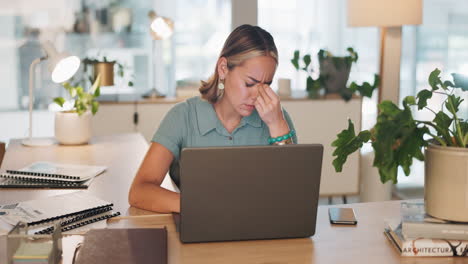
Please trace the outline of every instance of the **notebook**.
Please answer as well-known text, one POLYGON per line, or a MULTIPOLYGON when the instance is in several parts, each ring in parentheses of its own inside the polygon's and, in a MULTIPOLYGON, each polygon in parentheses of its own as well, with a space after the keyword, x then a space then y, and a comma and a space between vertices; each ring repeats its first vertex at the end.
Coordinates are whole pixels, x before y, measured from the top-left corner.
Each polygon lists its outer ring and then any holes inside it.
POLYGON ((33 227, 29 229, 33 234, 49 234, 53 232, 53 224, 61 220, 62 232, 66 232, 78 228, 92 224, 120 215, 120 212, 112 212, 112 208, 113 204, 100 199, 82 191, 72 193, 61 195, 47 197, 39 199, 26 201, 12 204, 0 205, 0 219, 9 224, 14 225, 20 221, 24 222, 33 227))
POLYGON ((0 188, 88 188, 95 176, 99 175, 106 170, 106 166, 77 165, 75 164, 63 164, 40 161, 18 170, 8 170, 4 173, 0 174, 0 178, 5 179, 0 182, 0 188))
POLYGON ((141 264, 163 264, 167 263, 167 232, 166 228, 151 228, 145 229, 138 228, 134 229, 109 229, 91 230, 85 236, 82 247, 78 252, 76 263, 81 264, 109 263, 118 264, 136 263, 141 264), (109 243, 111 240, 119 243, 109 243))
POLYGON ((80 182, 48 182, 38 181, 20 180, 8 178, 0 182, 0 188, 39 188, 62 189, 87 189, 91 183, 94 178, 92 178, 86 181, 80 182))
POLYGON ((28 166, 18 170, 6 170, 6 173, 1 174, 0 177, 24 180, 53 182, 63 183, 64 182, 82 182, 98 175, 106 170, 105 166, 78 165, 74 164, 63 164, 48 162, 44 162, 36 162, 28 166))

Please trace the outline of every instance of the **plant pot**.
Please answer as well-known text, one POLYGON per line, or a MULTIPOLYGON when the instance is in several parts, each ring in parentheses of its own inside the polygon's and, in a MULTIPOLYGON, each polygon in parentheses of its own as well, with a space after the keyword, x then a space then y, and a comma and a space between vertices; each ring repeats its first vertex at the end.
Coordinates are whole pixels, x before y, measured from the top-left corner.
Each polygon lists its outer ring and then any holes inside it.
POLYGON ((468 148, 446 147, 430 144, 425 151, 425 188, 424 193, 426 213, 434 217, 453 221, 468 222, 468 148))
POLYGON ((360 162, 360 202, 368 202, 387 201, 392 199, 392 195, 393 183, 390 181, 383 184, 380 179, 379 173, 377 168, 373 166, 374 155, 375 157, 374 150, 369 152, 361 152, 360 162))
POLYGON ((99 73, 100 75, 100 85, 103 86, 113 86, 114 84, 114 66, 115 62, 96 62, 98 63, 94 63, 94 79, 96 79, 98 75, 99 73))
POLYGON ((346 89, 346 85, 350 74, 351 65, 346 63, 344 57, 335 57, 329 58, 319 59, 320 71, 320 75, 326 94, 335 93, 340 93, 346 89))
POLYGON ((84 144, 88 143, 91 137, 91 120, 92 116, 91 112, 86 112, 80 116, 75 112, 57 112, 55 115, 55 136, 57 140, 60 144, 67 145, 77 145, 84 144))

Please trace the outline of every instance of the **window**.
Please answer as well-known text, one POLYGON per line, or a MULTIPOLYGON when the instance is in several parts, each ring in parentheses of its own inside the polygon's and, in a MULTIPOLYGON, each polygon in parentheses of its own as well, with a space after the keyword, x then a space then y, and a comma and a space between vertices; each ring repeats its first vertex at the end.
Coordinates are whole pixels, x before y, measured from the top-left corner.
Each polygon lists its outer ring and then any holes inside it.
MULTIPOLYGON (((374 73, 378 72, 379 39, 377 28, 348 28, 346 24, 346 0, 294 0, 290 1, 272 0, 258 0, 258 17, 259 25, 271 33, 275 40, 280 58, 276 78, 292 78, 292 91, 298 93, 305 91, 305 76, 297 73, 290 61, 295 50, 299 50, 303 54, 308 53, 312 55, 312 63, 318 76, 318 59, 316 55, 320 49, 326 49, 337 55, 345 55, 347 47, 352 46, 359 54, 359 61, 352 69, 350 80, 355 81, 372 81, 374 73)), ((276 80, 271 87, 276 88, 276 80)))
POLYGON ((175 76, 177 83, 177 91, 179 95, 197 92, 200 85, 200 80, 205 80, 213 74, 216 62, 225 40, 231 31, 231 9, 230 0, 199 0, 195 1, 187 0, 176 0, 176 16, 175 20, 177 22, 174 39, 175 51, 175 76))
MULTIPOLYGON (((442 79, 447 79, 451 80, 451 73, 455 72, 464 74, 468 74, 468 23, 468 3, 463 1, 455 1, 425 0, 423 4, 423 24, 418 27, 406 27, 403 31, 403 38, 400 98, 410 95, 415 95, 423 89, 429 89, 428 78, 430 72, 436 68, 441 69, 444 75, 442 79)), ((424 163, 415 160, 410 177, 403 176, 403 172, 399 172, 398 182, 410 185, 423 186, 424 180, 424 163)), ((428 106, 437 111, 445 97, 436 95, 428 101, 428 106)), ((468 118, 468 96, 465 91, 463 95, 464 102, 460 107, 460 113, 459 117, 468 118)), ((435 117, 429 110, 417 111, 414 116, 420 120, 431 120, 435 117)))

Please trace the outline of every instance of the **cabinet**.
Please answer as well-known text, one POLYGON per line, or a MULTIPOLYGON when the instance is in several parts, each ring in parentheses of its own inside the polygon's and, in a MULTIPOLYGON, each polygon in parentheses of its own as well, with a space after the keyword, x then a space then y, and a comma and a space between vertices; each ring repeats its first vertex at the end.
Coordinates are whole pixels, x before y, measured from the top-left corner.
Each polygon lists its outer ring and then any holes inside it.
MULTIPOLYGON (((351 195, 359 194, 359 153, 350 155, 341 173, 336 173, 332 165, 333 160, 331 143, 339 132, 347 127, 347 118, 352 119, 356 128, 361 128, 361 98, 355 98, 346 103, 341 99, 311 100, 299 99, 282 100, 282 105, 287 110, 294 122, 298 137, 300 143, 319 143, 324 145, 324 151, 320 196, 351 195)), ((150 141, 155 131, 166 114, 179 100, 164 100, 163 99, 133 102, 102 103, 98 112, 93 119, 93 135, 106 135, 114 133, 137 132, 142 133, 146 140, 150 141), (133 119, 137 114, 137 120, 133 119)))

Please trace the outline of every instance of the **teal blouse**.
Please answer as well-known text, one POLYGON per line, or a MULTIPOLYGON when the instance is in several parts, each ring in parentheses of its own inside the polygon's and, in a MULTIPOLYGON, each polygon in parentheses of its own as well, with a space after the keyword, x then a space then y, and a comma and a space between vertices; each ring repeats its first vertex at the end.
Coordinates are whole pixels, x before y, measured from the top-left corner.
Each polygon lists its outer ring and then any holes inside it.
MULTIPOLYGON (((177 104, 167 113, 153 137, 152 141, 160 144, 167 148, 174 156, 174 160, 170 167, 169 174, 176 185, 179 186, 180 181, 179 174, 179 161, 181 150, 188 147, 238 146, 255 145, 268 145, 269 131, 267 126, 261 119, 257 111, 255 109, 250 116, 243 117, 238 125, 231 134, 226 130, 217 116, 212 104, 198 96, 177 104)), ((288 113, 283 109, 284 116, 291 130, 294 130, 294 125, 288 113)), ((295 135, 292 142, 297 143, 297 138, 295 135)))

